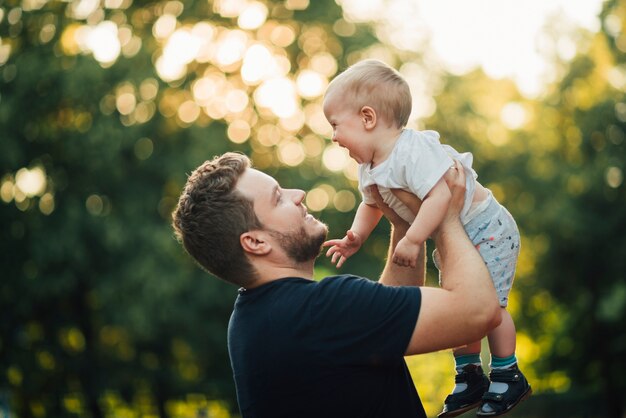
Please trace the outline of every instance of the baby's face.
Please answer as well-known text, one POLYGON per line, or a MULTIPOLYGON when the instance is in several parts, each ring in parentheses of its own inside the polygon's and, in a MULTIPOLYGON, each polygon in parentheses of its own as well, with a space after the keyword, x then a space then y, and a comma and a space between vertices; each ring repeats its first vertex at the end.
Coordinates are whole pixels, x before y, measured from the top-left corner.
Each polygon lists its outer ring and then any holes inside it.
POLYGON ((359 163, 362 163, 371 161, 371 152, 368 148, 366 138, 368 134, 363 119, 357 110, 345 102, 340 95, 331 93, 324 99, 323 110, 325 115, 332 128, 332 141, 336 143, 341 147, 348 149, 350 156, 359 163))

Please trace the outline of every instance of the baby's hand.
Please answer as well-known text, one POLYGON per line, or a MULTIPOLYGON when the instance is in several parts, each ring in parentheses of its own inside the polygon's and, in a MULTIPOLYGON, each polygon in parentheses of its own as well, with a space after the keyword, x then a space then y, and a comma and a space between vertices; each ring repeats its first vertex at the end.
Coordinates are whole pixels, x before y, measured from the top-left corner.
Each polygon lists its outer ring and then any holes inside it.
POLYGON ((409 240, 407 237, 403 237, 398 243, 394 252, 392 260, 395 264, 405 267, 409 266, 415 268, 417 264, 417 259, 421 251, 422 246, 409 240))
POLYGON ((340 239, 329 240, 323 243, 324 247, 328 246, 332 247, 326 253, 327 257, 332 255, 331 263, 336 264, 337 268, 341 267, 345 261, 345 260, 358 251, 362 244, 362 240, 360 236, 349 229, 346 235, 344 238, 340 239))

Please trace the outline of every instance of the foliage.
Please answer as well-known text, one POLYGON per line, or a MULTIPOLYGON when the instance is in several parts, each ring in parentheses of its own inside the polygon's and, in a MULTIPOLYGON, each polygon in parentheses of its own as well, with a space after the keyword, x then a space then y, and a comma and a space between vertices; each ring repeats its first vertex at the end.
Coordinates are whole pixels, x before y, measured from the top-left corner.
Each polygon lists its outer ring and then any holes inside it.
MULTIPOLYGON (((308 190, 307 206, 329 224, 333 237, 348 229, 358 200, 353 165, 343 152, 328 142, 328 127, 319 108, 325 84, 337 71, 362 56, 381 53, 372 29, 343 20, 340 8, 332 0, 273 0, 242 18, 244 9, 228 9, 233 5, 262 4, 230 1, 134 2, 129 0, 81 1, 10 0, 0 4, 0 228, 0 304, 5 307, 0 324, 0 406, 7 402, 17 416, 195 416, 200 412, 225 417, 238 413, 224 336, 236 289, 206 276, 182 251, 169 228, 169 217, 188 172, 210 156, 237 149, 251 156, 256 166, 273 175, 285 186, 308 190)), ((445 142, 474 153, 479 178, 514 215, 523 234, 523 249, 510 307, 519 330, 518 355, 539 396, 528 402, 522 416, 623 416, 624 381, 626 288, 624 277, 624 202, 626 40, 614 23, 626 21, 624 2, 613 0, 604 5, 602 31, 591 38, 585 53, 562 65, 563 76, 539 99, 521 97, 512 81, 490 79, 478 71, 462 76, 441 75, 435 98, 437 111, 419 124, 440 131, 445 142), (520 124, 504 116, 510 111, 523 117, 520 124)), ((450 356, 441 353, 410 359, 410 366, 429 414, 434 414, 452 384, 450 356)), ((387 246, 388 227, 383 221, 362 250, 341 269, 374 278, 381 269, 387 246)), ((396 50, 387 44, 384 54, 395 65, 420 63, 419 53, 396 50)), ((317 278, 336 271, 328 261, 320 258, 317 278)))

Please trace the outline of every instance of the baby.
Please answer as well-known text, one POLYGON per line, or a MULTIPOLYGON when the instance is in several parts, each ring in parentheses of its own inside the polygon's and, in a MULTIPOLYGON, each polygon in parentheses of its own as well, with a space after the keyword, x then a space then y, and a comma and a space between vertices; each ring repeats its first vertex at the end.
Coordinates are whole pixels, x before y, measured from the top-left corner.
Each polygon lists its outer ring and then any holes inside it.
MULTIPOLYGON (((457 376, 454 390, 446 399, 440 417, 453 417, 478 406, 478 416, 494 416, 503 414, 530 395, 531 387, 518 368, 515 354, 516 334, 514 323, 506 308, 515 273, 520 245, 520 237, 515 221, 507 210, 495 200, 491 192, 476 181, 478 175, 472 168, 473 157, 471 153, 459 153, 451 147, 440 143, 438 133, 434 131, 417 131, 405 128, 411 111, 411 93, 408 85, 401 75, 391 67, 377 60, 364 60, 350 67, 331 82, 324 98, 324 113, 333 130, 332 140, 349 151, 350 156, 358 163, 359 189, 363 197, 352 225, 344 238, 327 241, 324 245, 332 247, 326 252, 339 267, 360 248, 383 216, 375 204, 368 187, 376 184, 383 199, 398 215, 411 224, 404 238, 398 242, 393 257, 395 264, 414 267, 424 244, 442 220, 451 196, 442 175, 454 165, 453 159, 460 161, 466 173, 466 199, 461 215, 463 225, 488 267, 500 301, 502 316, 502 323, 488 335, 491 357, 490 380, 483 374, 480 358, 480 340, 454 350, 457 376), (392 189, 402 189, 415 195, 423 202, 416 215, 393 194, 392 189)), ((435 249, 434 259, 437 266, 437 257, 435 249)))

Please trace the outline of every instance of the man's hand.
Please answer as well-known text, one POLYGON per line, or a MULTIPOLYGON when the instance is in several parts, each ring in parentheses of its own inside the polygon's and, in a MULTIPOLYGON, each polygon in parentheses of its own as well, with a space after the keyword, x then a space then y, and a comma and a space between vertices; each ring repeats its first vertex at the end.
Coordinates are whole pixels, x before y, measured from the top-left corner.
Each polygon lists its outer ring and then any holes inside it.
POLYGON ((341 239, 329 240, 323 243, 324 247, 328 246, 332 247, 327 251, 326 256, 328 257, 332 255, 331 261, 339 269, 349 257, 358 251, 362 244, 362 240, 360 236, 352 231, 348 230, 345 237, 341 239))
POLYGON ((444 175, 444 179, 449 187, 451 193, 451 197, 446 214, 440 225, 435 231, 433 235, 438 235, 446 224, 450 222, 455 222, 459 220, 460 213, 464 205, 464 201, 466 188, 465 179, 465 173, 462 165, 458 160, 454 160, 454 166, 447 171, 444 175))
POLYGON ((392 261, 399 266, 415 268, 417 264, 417 260, 420 254, 422 245, 410 241, 406 236, 399 241, 393 254, 392 261))

